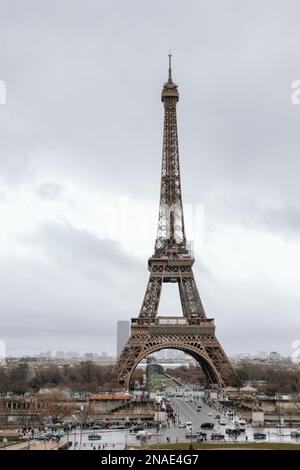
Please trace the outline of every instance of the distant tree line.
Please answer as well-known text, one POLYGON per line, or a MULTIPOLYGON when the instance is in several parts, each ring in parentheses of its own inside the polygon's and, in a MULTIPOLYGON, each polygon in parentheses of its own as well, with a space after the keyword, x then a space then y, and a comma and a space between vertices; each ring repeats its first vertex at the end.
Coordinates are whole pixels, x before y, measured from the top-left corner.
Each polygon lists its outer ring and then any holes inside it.
POLYGON ((237 367, 237 371, 240 377, 243 382, 249 382, 260 391, 274 393, 272 392, 295 393, 300 393, 300 365, 272 364, 255 364, 246 361, 240 363, 237 367))
MULTIPOLYGON (((249 362, 240 362, 236 368, 237 373, 242 384, 248 382, 262 392, 271 393, 275 392, 290 393, 300 393, 300 366, 293 365, 289 367, 287 365, 279 364, 256 364, 249 362)), ((193 366, 182 366, 173 369, 169 368, 166 372, 173 377, 180 378, 189 383, 204 385, 205 383, 205 376, 200 368, 193 366)))
POLYGON ((23 394, 28 391, 38 392, 41 388, 54 387, 67 387, 75 391, 89 391, 96 392, 99 388, 109 381, 111 370, 111 366, 103 366, 97 365, 91 361, 84 361, 77 365, 71 366, 69 365, 59 366, 55 364, 49 364, 34 370, 27 364, 23 363, 11 368, 0 366, 0 393, 4 393, 8 391, 19 394, 23 394))
MULTIPOLYGON (((88 391, 95 392, 110 382, 111 366, 101 366, 96 364, 91 361, 85 361, 73 366, 69 365, 59 366, 55 364, 48 364, 38 369, 34 369, 26 363, 22 363, 14 367, 9 368, 4 366, 0 367, 0 393, 11 392, 19 394, 23 394, 27 391, 37 392, 42 388, 67 387, 75 391, 88 391)), ((300 366, 293 366, 289 367, 278 364, 255 364, 248 362, 243 362, 238 365, 236 369, 242 383, 249 382, 260 391, 267 392, 300 393, 300 366)), ((202 385, 206 385, 205 377, 200 367, 191 365, 189 367, 185 366, 181 366, 177 368, 169 368, 165 371, 173 377, 181 379, 188 383, 202 385)), ((132 377, 132 384, 137 382, 143 383, 143 371, 140 369, 136 369, 132 377)))
POLYGON ((167 368, 166 373, 173 377, 182 379, 183 380, 188 383, 192 384, 205 385, 206 381, 205 376, 200 367, 191 365, 187 366, 183 366, 185 365, 175 368, 167 368))

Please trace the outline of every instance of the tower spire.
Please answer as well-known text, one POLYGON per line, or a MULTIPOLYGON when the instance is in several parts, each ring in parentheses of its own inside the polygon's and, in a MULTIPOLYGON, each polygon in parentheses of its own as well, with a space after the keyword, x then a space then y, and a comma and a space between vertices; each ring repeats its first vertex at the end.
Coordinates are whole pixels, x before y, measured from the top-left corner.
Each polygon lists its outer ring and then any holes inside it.
POLYGON ((168 77, 168 81, 171 82, 172 82, 172 73, 171 60, 172 56, 171 51, 169 51, 168 58, 169 58, 169 62, 168 77))

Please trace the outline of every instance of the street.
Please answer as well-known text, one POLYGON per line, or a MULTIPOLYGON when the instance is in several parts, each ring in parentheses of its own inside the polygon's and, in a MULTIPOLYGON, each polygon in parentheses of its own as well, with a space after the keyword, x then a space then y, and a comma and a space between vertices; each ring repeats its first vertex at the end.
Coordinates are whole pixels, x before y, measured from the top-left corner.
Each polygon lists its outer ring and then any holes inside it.
MULTIPOLYGON (((196 433, 201 430, 201 424, 209 422, 214 423, 214 430, 203 430, 207 435, 207 442, 216 442, 211 440, 211 433, 216 432, 225 435, 224 441, 229 443, 236 442, 254 442, 253 436, 253 432, 262 432, 266 434, 267 438, 261 442, 284 443, 299 443, 299 440, 292 439, 290 434, 295 428, 284 428, 279 430, 276 428, 253 428, 248 424, 246 430, 236 437, 229 436, 224 432, 228 428, 234 428, 234 422, 224 415, 220 413, 200 400, 187 401, 183 398, 171 398, 171 403, 176 414, 175 424, 169 419, 167 427, 163 427, 158 434, 156 426, 146 429, 152 435, 148 440, 148 444, 158 444, 182 442, 191 442, 191 438, 186 438, 185 434, 191 430, 196 433), (216 418, 217 415, 226 420, 226 425, 221 425, 216 418), (181 428, 177 427, 179 423, 186 424, 186 422, 192 422, 191 426, 181 428), (201 406, 201 411, 197 411, 199 403, 201 406)), ((135 434, 124 430, 113 430, 107 429, 97 431, 101 436, 101 440, 95 441, 89 441, 88 435, 92 432, 88 430, 72 432, 66 437, 72 444, 71 450, 79 450, 124 449, 127 442, 128 447, 137 446, 141 445, 135 434)), ((192 441, 196 441, 195 437, 192 441)))

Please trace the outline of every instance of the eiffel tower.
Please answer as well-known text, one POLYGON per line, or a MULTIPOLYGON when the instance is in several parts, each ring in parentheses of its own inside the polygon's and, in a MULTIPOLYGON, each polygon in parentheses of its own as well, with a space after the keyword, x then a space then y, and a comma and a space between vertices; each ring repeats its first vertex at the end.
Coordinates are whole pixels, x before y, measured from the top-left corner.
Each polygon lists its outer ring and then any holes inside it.
POLYGON ((172 80, 171 57, 169 53, 169 61, 168 80, 163 86, 161 97, 164 107, 164 125, 162 159, 160 199, 158 229, 154 253, 147 262, 150 275, 144 298, 138 318, 131 318, 131 334, 112 371, 112 378, 122 388, 128 389, 132 373, 141 360, 155 351, 168 348, 180 350, 190 355, 198 361, 210 386, 222 387, 230 383, 236 374, 215 335, 214 319, 207 318, 199 295, 192 269, 194 260, 187 243, 185 233, 180 174, 176 110, 176 106, 179 99, 178 87, 172 80), (162 317, 158 315, 159 304, 163 283, 178 283, 183 316, 162 317))

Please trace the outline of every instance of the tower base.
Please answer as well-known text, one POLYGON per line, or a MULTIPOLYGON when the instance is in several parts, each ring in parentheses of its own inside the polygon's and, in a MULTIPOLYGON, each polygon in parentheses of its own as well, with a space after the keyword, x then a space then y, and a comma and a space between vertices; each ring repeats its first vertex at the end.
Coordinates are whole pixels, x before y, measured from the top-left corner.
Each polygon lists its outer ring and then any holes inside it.
POLYGON ((200 365, 206 377, 208 384, 217 386, 221 388, 232 383, 236 378, 236 374, 229 360, 218 341, 215 335, 215 329, 213 319, 194 319, 192 323, 183 317, 158 317, 154 319, 132 319, 131 330, 131 335, 126 344, 112 372, 112 381, 121 388, 128 390, 132 373, 140 362, 148 355, 162 349, 175 349, 180 350, 192 356, 200 365))

